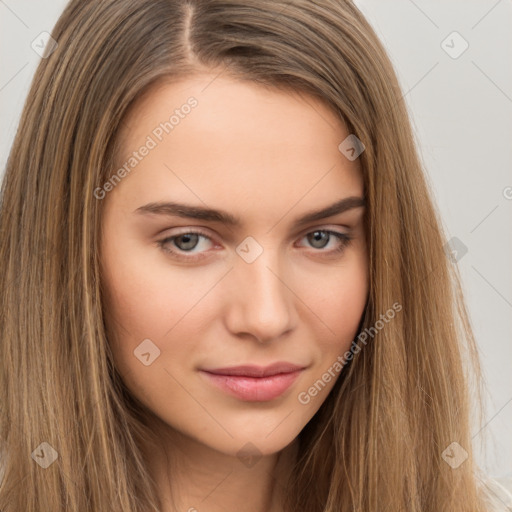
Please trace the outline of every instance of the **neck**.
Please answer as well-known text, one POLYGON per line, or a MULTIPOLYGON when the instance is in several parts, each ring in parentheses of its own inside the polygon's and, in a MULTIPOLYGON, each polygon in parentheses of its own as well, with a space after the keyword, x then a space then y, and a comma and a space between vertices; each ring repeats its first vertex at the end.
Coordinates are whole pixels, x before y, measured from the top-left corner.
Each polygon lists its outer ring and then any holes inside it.
POLYGON ((224 512, 236 510, 247 512, 281 512, 288 479, 297 454, 298 443, 297 439, 278 453, 269 454, 251 459, 241 458, 220 452, 178 432, 170 429, 166 424, 160 436, 162 449, 149 451, 148 456, 150 471, 156 483, 163 512, 224 512))

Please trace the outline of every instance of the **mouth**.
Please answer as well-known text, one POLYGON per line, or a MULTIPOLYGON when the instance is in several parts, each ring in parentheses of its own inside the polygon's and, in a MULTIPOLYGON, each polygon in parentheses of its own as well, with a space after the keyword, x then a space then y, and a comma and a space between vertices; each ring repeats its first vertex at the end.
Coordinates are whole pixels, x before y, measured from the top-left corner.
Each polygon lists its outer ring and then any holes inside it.
POLYGON ((277 398, 284 394, 304 371, 305 367, 288 363, 276 363, 266 367, 260 367, 249 365, 225 368, 207 369, 201 369, 200 373, 205 376, 208 382, 224 392, 244 401, 261 402, 269 401, 277 398))

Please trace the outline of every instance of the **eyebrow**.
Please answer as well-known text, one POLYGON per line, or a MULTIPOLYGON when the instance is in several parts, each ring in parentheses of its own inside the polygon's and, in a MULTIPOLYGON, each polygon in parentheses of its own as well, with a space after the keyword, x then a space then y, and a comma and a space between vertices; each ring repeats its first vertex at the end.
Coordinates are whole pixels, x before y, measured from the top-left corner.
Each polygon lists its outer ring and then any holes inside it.
MULTIPOLYGON (((242 223, 240 219, 228 212, 222 210, 202 207, 174 202, 152 202, 139 207, 132 213, 143 214, 153 214, 158 215, 171 216, 223 223, 230 226, 239 227, 242 223)), ((295 224, 299 226, 339 214, 349 210, 365 206, 365 200, 361 197, 351 196, 340 200, 326 207, 309 212, 295 220, 295 224)))

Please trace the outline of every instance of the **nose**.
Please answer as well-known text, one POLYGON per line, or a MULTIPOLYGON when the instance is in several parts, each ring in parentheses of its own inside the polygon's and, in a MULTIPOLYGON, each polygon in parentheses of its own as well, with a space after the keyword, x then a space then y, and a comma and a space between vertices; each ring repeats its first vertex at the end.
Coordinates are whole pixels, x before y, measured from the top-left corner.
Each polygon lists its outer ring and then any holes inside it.
POLYGON ((263 343, 278 339, 296 326, 297 315, 294 305, 294 298, 293 287, 286 280, 286 272, 282 271, 283 266, 279 264, 278 257, 273 251, 265 250, 253 263, 248 263, 240 257, 235 263, 235 267, 231 273, 228 295, 228 309, 226 320, 228 330, 236 336, 249 336, 263 343))

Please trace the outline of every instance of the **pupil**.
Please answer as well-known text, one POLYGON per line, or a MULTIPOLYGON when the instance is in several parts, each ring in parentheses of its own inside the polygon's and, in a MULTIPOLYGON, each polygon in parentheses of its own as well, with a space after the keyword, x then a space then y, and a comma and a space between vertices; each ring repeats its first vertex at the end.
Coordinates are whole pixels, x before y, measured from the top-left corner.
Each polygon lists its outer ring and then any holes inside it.
POLYGON ((174 241, 177 242, 180 240, 184 240, 184 244, 180 244, 186 246, 184 247, 178 247, 183 250, 195 248, 194 247, 197 242, 197 239, 198 235, 196 234, 182 234, 174 241))
POLYGON ((325 242, 324 244, 321 243, 323 238, 324 243, 327 238, 328 238, 328 234, 322 231, 315 231, 312 235, 314 239, 314 242, 320 242, 320 247, 316 247, 318 248, 322 248, 325 246, 325 242))

